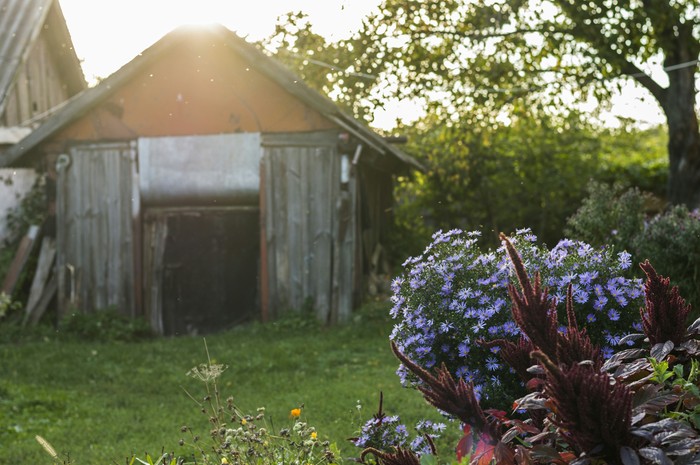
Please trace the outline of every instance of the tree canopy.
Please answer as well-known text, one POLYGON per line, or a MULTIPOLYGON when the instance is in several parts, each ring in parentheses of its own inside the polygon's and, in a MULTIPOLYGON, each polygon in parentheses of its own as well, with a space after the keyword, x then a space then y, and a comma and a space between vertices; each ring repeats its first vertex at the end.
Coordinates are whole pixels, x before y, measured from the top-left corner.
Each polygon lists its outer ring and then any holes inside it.
POLYGON ((292 52, 287 57, 307 79, 350 108, 359 116, 367 115, 365 104, 378 105, 390 98, 410 98, 423 100, 431 114, 441 120, 465 126, 489 124, 514 105, 537 105, 553 110, 572 106, 593 96, 602 102, 624 83, 634 82, 645 88, 661 107, 667 117, 669 164, 668 198, 671 202, 700 207, 700 142, 696 103, 696 84, 700 43, 700 10, 697 0, 469 0, 385 0, 377 12, 366 18, 360 31, 349 39, 336 44, 327 44, 310 30, 301 17, 293 16, 286 27, 280 28, 277 39, 286 43, 284 49, 292 52), (663 66, 663 73, 651 73, 653 62, 663 66), (314 64, 328 63, 333 69, 314 64))

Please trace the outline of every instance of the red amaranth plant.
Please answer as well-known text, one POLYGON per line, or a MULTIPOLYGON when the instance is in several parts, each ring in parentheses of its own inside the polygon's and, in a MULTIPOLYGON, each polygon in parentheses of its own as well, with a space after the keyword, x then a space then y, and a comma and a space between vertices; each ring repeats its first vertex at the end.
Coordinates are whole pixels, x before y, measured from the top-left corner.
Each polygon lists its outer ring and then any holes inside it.
POLYGON ((437 370, 435 376, 415 363, 402 353, 392 340, 391 347, 396 357, 414 374, 424 383, 417 387, 428 403, 442 411, 453 416, 492 438, 497 437, 500 433, 497 423, 488 419, 486 414, 481 408, 475 394, 473 384, 462 379, 456 381, 444 364, 437 370))
MULTIPOLYGON (((646 308, 641 310, 644 328, 652 349, 628 348, 617 353, 604 364, 600 349, 591 342, 586 332, 576 323, 571 285, 567 290, 566 303, 567 326, 565 331, 558 331, 556 307, 548 298, 548 290, 542 286, 538 274, 531 280, 519 255, 507 237, 501 235, 518 277, 520 289, 509 286, 513 316, 523 335, 517 342, 502 339, 478 342, 487 348, 498 347, 501 358, 512 367, 533 391, 515 402, 516 408, 529 414, 528 420, 510 419, 505 413, 481 409, 472 384, 453 377, 444 365, 432 372, 423 369, 392 344, 392 349, 404 366, 422 382, 419 389, 430 404, 462 421, 465 433, 457 448, 458 458, 470 456, 472 465, 568 464, 587 465, 602 463, 618 465, 685 464, 700 463, 700 393, 697 385, 700 350, 700 318, 684 333, 685 323, 690 308, 665 278, 658 276, 648 261, 641 265, 646 274, 646 308), (656 365, 648 360, 650 356, 658 361, 656 365)), ((413 458, 397 449, 395 454, 375 455, 382 465, 416 465, 413 458)))
POLYGON ((589 365, 575 365, 569 366, 555 365, 543 352, 534 352, 533 357, 542 365, 546 372, 545 393, 552 405, 552 410, 557 413, 552 417, 552 423, 561 428, 568 443, 575 449, 578 454, 595 452, 596 456, 610 458, 614 463, 620 455, 620 448, 631 444, 631 416, 633 392, 623 384, 614 382, 608 374, 595 370, 589 365))
POLYGON ((482 346, 489 349, 499 347, 499 357, 512 368, 524 383, 528 383, 532 378, 532 374, 528 370, 533 364, 530 354, 535 348, 530 340, 521 335, 517 343, 504 339, 500 339, 489 341, 480 340, 476 341, 482 346))
POLYGON ((680 295, 677 286, 671 286, 669 278, 658 275, 652 265, 647 260, 639 265, 648 277, 645 284, 646 304, 640 311, 643 330, 652 345, 669 341, 677 345, 681 343, 686 330, 686 320, 691 308, 680 295))
POLYGON ((518 281, 522 289, 520 293, 512 284, 508 284, 508 293, 512 303, 512 313, 514 321, 535 347, 552 356, 556 354, 557 337, 556 304, 548 298, 548 290, 542 288, 539 272, 535 274, 534 286, 528 276, 521 258, 513 245, 503 233, 499 236, 505 244, 507 252, 513 263, 518 281))

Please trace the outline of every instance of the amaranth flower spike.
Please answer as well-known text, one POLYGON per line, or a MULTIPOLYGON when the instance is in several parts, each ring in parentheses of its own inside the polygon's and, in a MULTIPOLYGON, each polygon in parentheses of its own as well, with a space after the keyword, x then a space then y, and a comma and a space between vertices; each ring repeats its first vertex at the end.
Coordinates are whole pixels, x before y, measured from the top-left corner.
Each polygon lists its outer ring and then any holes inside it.
POLYGON ((652 345, 671 341, 676 345, 680 344, 685 334, 686 319, 691 310, 691 306, 680 296, 677 286, 671 287, 669 278, 658 275, 652 265, 647 260, 639 265, 648 277, 644 287, 646 299, 646 306, 640 309, 643 330, 652 345))

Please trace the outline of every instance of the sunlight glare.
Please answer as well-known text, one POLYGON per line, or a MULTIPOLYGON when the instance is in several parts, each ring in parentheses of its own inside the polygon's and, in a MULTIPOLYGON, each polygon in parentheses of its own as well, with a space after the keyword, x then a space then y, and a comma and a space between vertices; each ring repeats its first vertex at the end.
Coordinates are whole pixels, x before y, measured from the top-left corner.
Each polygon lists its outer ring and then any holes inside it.
POLYGON ((100 77, 106 77, 178 26, 189 24, 203 25, 215 23, 221 24, 249 40, 259 40, 272 34, 279 17, 289 12, 303 11, 307 13, 315 31, 330 40, 337 40, 346 37, 359 28, 362 18, 376 8, 381 0, 257 0, 243 2, 239 0, 121 0, 116 2, 73 0, 59 0, 79 58, 83 60, 84 73, 91 85, 100 77))

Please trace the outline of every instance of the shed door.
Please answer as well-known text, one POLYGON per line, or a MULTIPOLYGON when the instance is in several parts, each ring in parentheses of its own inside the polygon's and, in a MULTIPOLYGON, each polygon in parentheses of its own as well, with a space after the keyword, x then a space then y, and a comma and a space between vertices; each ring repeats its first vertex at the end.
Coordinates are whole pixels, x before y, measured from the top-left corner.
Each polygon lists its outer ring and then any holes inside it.
POLYGON ((355 181, 352 177, 347 184, 341 184, 341 155, 337 152, 337 136, 328 141, 328 145, 304 146, 292 146, 298 140, 263 141, 263 147, 261 213, 263 224, 262 258, 264 269, 261 277, 263 281, 262 298, 263 316, 268 312, 273 317, 287 311, 299 310, 310 305, 320 320, 330 322, 346 320, 352 311, 355 286, 354 273, 354 260, 357 243, 355 233, 356 224, 355 181))
POLYGON ((59 317, 74 309, 86 313, 113 307, 122 314, 134 316, 137 312, 135 298, 135 258, 138 248, 136 243, 135 220, 138 216, 139 202, 136 175, 134 146, 129 143, 108 143, 73 147, 68 155, 60 155, 57 167, 57 253, 59 292, 59 317))

